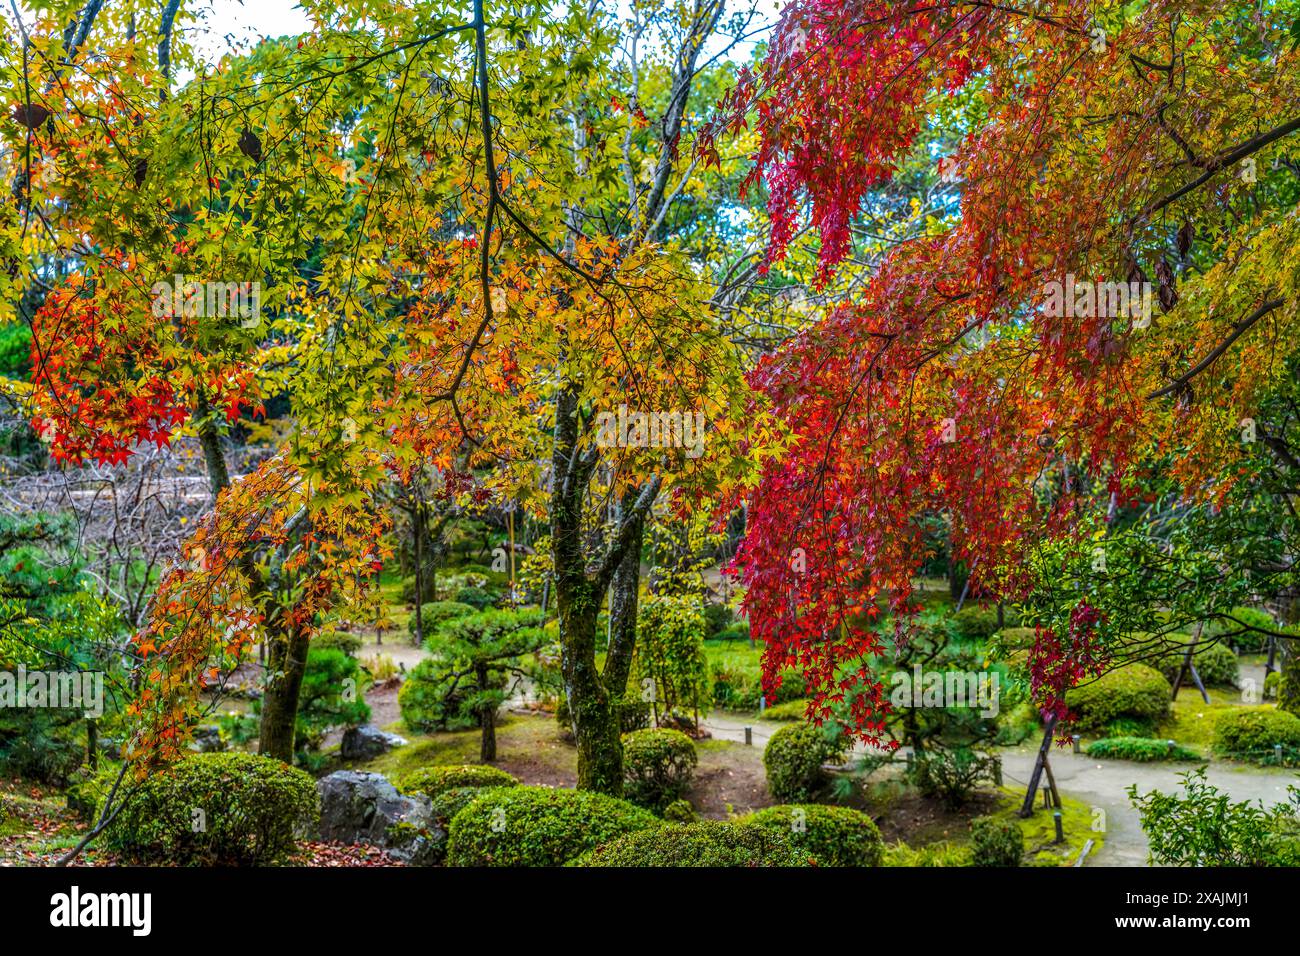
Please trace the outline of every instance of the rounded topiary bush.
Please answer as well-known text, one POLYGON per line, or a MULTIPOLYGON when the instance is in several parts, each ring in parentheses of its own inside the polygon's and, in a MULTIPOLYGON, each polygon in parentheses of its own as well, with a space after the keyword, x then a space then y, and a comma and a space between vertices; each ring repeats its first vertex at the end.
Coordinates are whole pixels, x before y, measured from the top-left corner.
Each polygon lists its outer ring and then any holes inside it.
POLYGON ((749 821, 783 835, 794 848, 810 856, 817 865, 871 867, 881 865, 884 849, 882 837, 874 821, 866 814, 851 808, 810 804, 776 806, 763 809, 749 817, 749 821))
POLYGON ((446 860, 452 866, 554 866, 563 864, 600 845, 624 834, 661 825, 658 819, 648 811, 620 799, 593 792, 528 786, 489 788, 451 820, 446 860))
POLYGON ((519 781, 510 774, 498 768, 488 765, 473 765, 436 766, 420 768, 404 776, 399 783, 399 789, 407 793, 423 793, 432 799, 449 790, 462 787, 479 788, 516 786, 519 781))
POLYGON ((447 828, 458 812, 463 809, 483 794, 487 788, 471 786, 457 786, 440 792, 432 801, 431 808, 434 819, 443 827, 447 828))
POLYGON ((459 589, 455 595, 455 602, 471 606, 476 610, 481 611, 494 607, 499 597, 497 592, 484 588, 470 586, 459 589))
MULTIPOLYGON (((990 637, 1000 629, 996 609, 986 609, 975 606, 963 608, 952 616, 951 627, 954 636, 962 640, 983 640, 990 637)), ((1004 622, 1006 617, 1004 612, 1004 622)))
POLYGON ((624 763, 624 792, 627 799, 641 806, 658 811, 680 798, 689 786, 698 762, 695 746, 690 737, 680 731, 659 728, 639 730, 623 735, 624 763))
POLYGON ((1143 664, 1128 664, 1108 672, 1094 680, 1066 691, 1065 701, 1074 717, 1075 728, 1087 731, 1102 730, 1118 718, 1153 724, 1167 716, 1170 709, 1171 686, 1164 676, 1156 670, 1143 664))
POLYGON ((337 650, 350 657, 354 657, 360 650, 362 646, 362 639, 358 636, 348 632, 338 631, 327 631, 321 633, 312 639, 310 646, 311 650, 337 650))
POLYGON ((696 822, 698 818, 692 805, 686 799, 678 799, 668 804, 662 812, 662 817, 668 822, 687 823, 696 822))
POLYGON ((589 867, 736 867, 809 865, 805 855, 796 850, 782 834, 767 827, 751 823, 733 823, 711 821, 691 824, 667 824, 652 830, 641 830, 608 842, 576 859, 571 865, 589 867))
POLYGON ((821 765, 842 759, 845 748, 841 739, 829 737, 825 730, 808 724, 794 724, 779 729, 769 740, 764 752, 763 758, 769 790, 774 798, 788 802, 798 802, 810 799, 827 783, 828 778, 821 765))
MULTIPOLYGON (((476 607, 456 601, 438 601, 422 604, 419 618, 423 636, 426 640, 448 621, 467 616, 479 612, 476 607)), ((412 636, 416 636, 416 615, 411 615, 408 628, 412 636)))
POLYGON ((1009 627, 998 631, 993 639, 995 643, 1008 651, 1017 650, 1027 650, 1032 649, 1037 639, 1037 632, 1035 628, 1025 627, 1009 627))
POLYGON ((1266 760, 1273 756, 1275 745, 1279 744, 1288 749, 1300 747, 1300 716, 1263 706, 1234 709, 1220 714, 1214 723, 1214 749, 1219 754, 1247 759, 1266 760))
MULTIPOLYGON (((1173 634, 1162 637, 1147 635, 1135 635, 1132 639, 1132 657, 1159 670, 1171 684, 1177 677, 1186 656, 1186 646, 1191 640, 1190 636, 1173 634)), ((1200 641, 1193 651, 1193 662, 1202 681, 1208 686, 1235 686, 1239 673, 1237 655, 1227 644, 1216 641, 1200 641)), ((1193 684, 1190 673, 1184 677, 1184 687, 1193 684)))
POLYGON ((195 754, 146 779, 104 833, 106 845, 137 861, 163 860, 188 865, 259 865, 277 861, 292 849, 296 833, 314 825, 320 809, 315 781, 306 773, 270 758, 240 753, 195 754))
POLYGON ((1019 867, 1024 851, 1024 836, 1019 826, 1010 820, 988 817, 980 817, 971 821, 971 848, 973 865, 987 867, 1019 867))

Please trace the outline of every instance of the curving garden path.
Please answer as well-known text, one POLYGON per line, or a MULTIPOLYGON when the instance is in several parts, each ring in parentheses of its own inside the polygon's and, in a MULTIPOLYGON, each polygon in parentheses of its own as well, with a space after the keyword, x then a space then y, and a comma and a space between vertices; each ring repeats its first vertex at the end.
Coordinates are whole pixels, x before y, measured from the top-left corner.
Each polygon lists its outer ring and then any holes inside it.
MULTIPOLYGON (((1057 747, 1049 758, 1061 793, 1104 812, 1105 841, 1100 851, 1086 860, 1084 865, 1143 866, 1147 865, 1147 840, 1141 829, 1137 812, 1132 807, 1126 790, 1135 783, 1142 794, 1153 789, 1171 793, 1181 790, 1179 774, 1200 765, 1192 762, 1151 764, 1098 760, 1057 747)), ((1230 795, 1234 801, 1261 800, 1267 805, 1286 801, 1288 784, 1300 786, 1300 775, 1293 770, 1262 768, 1208 761, 1207 781, 1230 795)), ((744 742, 746 726, 750 727, 753 746, 761 752, 768 739, 783 724, 716 713, 701 721, 714 738, 744 742)), ((1026 787, 1038 752, 1036 746, 1002 749, 1003 775, 1007 785, 1026 787)))

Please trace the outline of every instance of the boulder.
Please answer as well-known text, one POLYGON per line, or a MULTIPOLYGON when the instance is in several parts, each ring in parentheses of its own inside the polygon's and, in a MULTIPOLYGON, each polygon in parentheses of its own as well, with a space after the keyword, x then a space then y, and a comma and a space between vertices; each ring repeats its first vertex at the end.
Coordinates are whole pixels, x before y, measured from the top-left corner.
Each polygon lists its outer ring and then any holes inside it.
POLYGON ((393 747, 405 745, 408 741, 400 736, 384 732, 371 725, 356 727, 350 727, 344 733, 341 744, 341 757, 346 760, 365 760, 380 756, 393 747))
POLYGON ((391 857, 415 866, 430 865, 440 861, 446 834, 434 821, 429 799, 421 794, 403 795, 380 773, 344 770, 335 772, 317 781, 321 804, 320 839, 348 844, 366 844, 382 847, 391 857))
POLYGON ((214 725, 202 725, 194 729, 190 749, 202 753, 206 753, 224 751, 227 746, 225 741, 221 736, 220 729, 214 725))

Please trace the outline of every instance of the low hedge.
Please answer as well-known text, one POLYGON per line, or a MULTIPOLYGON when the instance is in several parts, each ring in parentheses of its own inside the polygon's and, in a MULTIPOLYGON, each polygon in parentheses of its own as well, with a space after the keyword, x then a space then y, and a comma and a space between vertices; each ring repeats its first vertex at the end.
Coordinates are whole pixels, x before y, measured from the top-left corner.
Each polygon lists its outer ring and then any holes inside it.
POLYGON ((652 813, 625 801, 595 792, 528 786, 490 788, 451 819, 446 859, 449 866, 559 866, 626 833, 662 826, 652 813))
POLYGON ((1201 759, 1199 754, 1188 748, 1163 740, 1139 737, 1115 737, 1096 740, 1086 748, 1086 754, 1091 757, 1105 759, 1118 759, 1139 762, 1179 761, 1193 761, 1201 759))
POLYGON ((709 821, 690 824, 666 824, 653 830, 641 830, 610 841, 576 859, 572 865, 586 867, 740 867, 773 866, 789 867, 810 865, 806 855, 793 847, 783 835, 769 827, 751 823, 709 821))
POLYGON ((812 798, 829 780, 822 768, 823 763, 840 761, 846 747, 841 739, 829 737, 826 731, 810 724, 801 723, 782 727, 772 735, 764 751, 763 759, 769 790, 774 798, 787 802, 801 802, 812 798))
POLYGON ((680 731, 659 728, 638 730, 623 736, 624 766, 624 793, 628 800, 649 809, 660 811, 681 797, 689 786, 698 762, 695 746, 690 737, 680 731))
POLYGON ((766 807, 749 817, 748 821, 767 828, 784 836, 794 848, 808 854, 818 866, 858 867, 873 867, 881 865, 884 853, 884 845, 880 832, 873 820, 866 814, 850 808, 812 804, 766 807))
POLYGON ((1154 723, 1166 717, 1170 711, 1171 685, 1160 672, 1144 664, 1127 664, 1110 671, 1096 679, 1066 691, 1065 701, 1074 718, 1073 723, 1077 729, 1087 731, 1103 730, 1116 719, 1154 723))
POLYGON ((242 753, 195 754, 146 779, 105 831, 105 845, 138 862, 164 861, 186 865, 261 865, 277 861, 291 850, 297 833, 315 825, 320 809, 315 781, 306 773, 270 758, 242 753))
POLYGON ((1270 760, 1278 743, 1290 751, 1300 746, 1300 718, 1288 712, 1262 706, 1232 709, 1216 717, 1214 728, 1214 751, 1222 755, 1244 759, 1270 760))
POLYGON ((422 793, 433 799, 449 789, 465 787, 478 788, 515 786, 520 782, 510 774, 498 768, 488 765, 469 765, 439 766, 420 768, 404 776, 399 783, 399 789, 407 793, 422 793))

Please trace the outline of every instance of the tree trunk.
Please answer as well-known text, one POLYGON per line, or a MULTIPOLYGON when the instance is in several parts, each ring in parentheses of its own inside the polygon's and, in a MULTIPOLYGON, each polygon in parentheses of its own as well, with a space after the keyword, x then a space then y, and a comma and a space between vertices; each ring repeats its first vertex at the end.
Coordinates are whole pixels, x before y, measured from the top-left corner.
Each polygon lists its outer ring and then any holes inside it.
MULTIPOLYGON (((633 518, 635 525, 629 546, 614 574, 610 597, 610 643, 602 676, 607 692, 616 701, 625 695, 637 634, 638 599, 641 553, 644 535, 644 519, 633 518)), ((629 510, 638 493, 634 490, 626 493, 623 504, 623 512, 629 510)))
POLYGON ((1277 642, 1278 652, 1281 664, 1280 669, 1281 676, 1278 691, 1278 708, 1300 716, 1300 647, 1296 638, 1279 638, 1277 642))
POLYGON ((622 794, 622 752, 618 714, 596 665, 596 636, 599 599, 579 565, 577 570, 581 580, 574 580, 571 574, 560 575, 561 579, 568 578, 568 586, 557 584, 557 601, 562 642, 562 668, 571 719, 578 750, 578 787, 618 796, 622 794))
POLYGON ((259 734, 259 753, 290 763, 293 759, 295 727, 301 684, 305 670, 309 639, 306 632, 297 630, 287 633, 277 627, 270 643, 268 667, 268 679, 263 693, 259 734))
MULTIPOLYGON (((479 708, 479 722, 481 730, 480 757, 481 762, 487 763, 495 760, 497 752, 495 729, 495 720, 497 708, 495 704, 485 704, 479 708)), ((486 666, 480 665, 475 668, 475 673, 477 688, 480 694, 485 694, 488 689, 488 670, 486 666)))
POLYGON ((424 525, 424 504, 421 500, 416 502, 412 514, 412 520, 414 544, 414 579, 415 583, 414 606, 414 633, 416 646, 423 646, 424 640, 422 613, 424 601, 424 560, 423 547, 424 525))
MULTIPOLYGON (((1286 710, 1300 718, 1300 637, 1275 637, 1273 642, 1278 650, 1279 668, 1282 672, 1282 683, 1278 683, 1278 710, 1286 710)), ((1291 595, 1282 618, 1289 628, 1300 621, 1300 598, 1291 595)))

